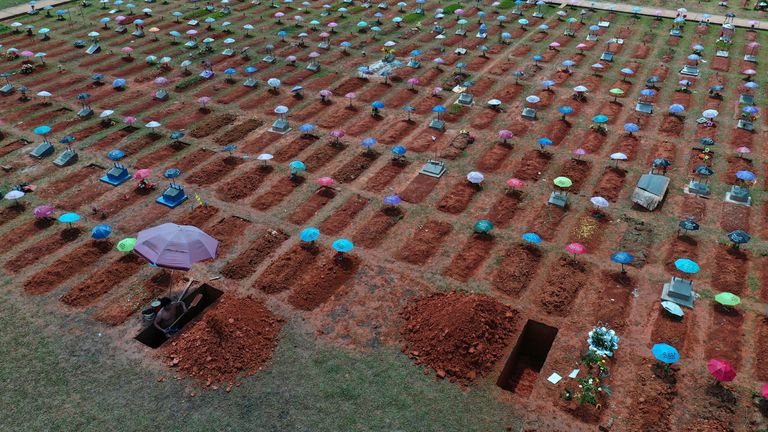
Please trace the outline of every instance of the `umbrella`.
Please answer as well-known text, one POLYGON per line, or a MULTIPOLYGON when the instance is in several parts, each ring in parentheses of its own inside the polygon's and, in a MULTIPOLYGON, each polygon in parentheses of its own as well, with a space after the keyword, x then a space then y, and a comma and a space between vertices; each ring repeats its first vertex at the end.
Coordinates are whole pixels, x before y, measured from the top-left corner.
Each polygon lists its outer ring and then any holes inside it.
POLYGON ((567 188, 573 185, 572 180, 566 177, 561 177, 554 178, 553 182, 555 185, 561 188, 567 188))
POLYGON ((541 238, 538 234, 531 232, 527 232, 529 233, 525 233, 522 235, 522 239, 530 243, 536 244, 541 243, 542 239, 541 238))
POLYGON ((300 239, 305 242, 313 242, 317 240, 321 234, 319 229, 313 227, 309 227, 304 229, 300 233, 300 239))
POLYGON ((9 200, 17 200, 23 197, 25 194, 24 192, 17 190, 12 190, 4 195, 4 199, 9 200))
POLYGON ((593 122, 598 123, 598 124, 607 123, 609 119, 606 115, 601 114, 594 116, 592 119, 593 122))
POLYGON ((169 168, 171 169, 167 169, 163 174, 163 178, 164 177, 168 179, 173 179, 179 177, 181 174, 181 170, 177 168, 169 168))
POLYGON ((640 126, 636 124, 632 123, 626 123, 624 126, 624 130, 631 134, 640 130, 640 126))
POLYGON ((266 162, 272 159, 274 155, 266 153, 263 153, 258 156, 257 155, 257 160, 263 161, 266 166, 266 162))
POLYGON ((292 174, 298 173, 306 170, 306 165, 301 161, 296 160, 298 161, 293 161, 289 163, 289 167, 290 169, 292 174))
POLYGON ((516 188, 521 188, 525 186, 524 182, 521 180, 517 178, 511 178, 506 181, 506 183, 509 187, 516 188))
POLYGON ((539 97, 534 95, 531 95, 526 97, 526 102, 533 104, 540 102, 540 98, 539 97))
POLYGON ((486 233, 490 232, 493 228, 493 224, 491 221, 484 219, 480 220, 479 220, 475 223, 474 228, 475 232, 482 233, 486 233))
POLYGON ((129 238, 131 237, 120 240, 117 244, 116 247, 118 251, 123 252, 130 252, 134 250, 136 243, 137 239, 135 238, 129 238))
POLYGON ((285 106, 277 106, 274 110, 274 112, 281 115, 287 113, 289 110, 289 108, 285 106))
POLYGON ((107 153, 107 157, 112 160, 118 160, 125 156, 125 152, 121 150, 117 149, 115 149, 107 153))
POLYGON ((569 253, 571 253, 574 257, 575 259, 575 255, 585 254, 587 250, 585 246, 583 244, 577 243, 571 243, 566 246, 565 250, 569 253))
POLYGON ((299 127, 299 131, 303 134, 309 134, 315 130, 315 125, 306 123, 308 124, 303 124, 299 127))
POLYGON ((475 184, 480 184, 484 180, 484 176, 481 172, 473 171, 468 173, 466 177, 469 182, 475 184))
POLYGON ((362 140, 361 144, 364 148, 369 149, 374 146, 377 142, 376 138, 369 137, 362 140))
POLYGON ((384 203, 388 205, 396 205, 400 204, 402 200, 399 196, 395 195, 389 195, 391 196, 386 196, 383 200, 384 203))
POLYGON ((755 174, 753 172, 744 170, 741 170, 736 172, 736 176, 739 180, 746 181, 753 181, 757 178, 755 174))
POLYGON ((50 217, 54 214, 55 210, 52 206, 48 205, 43 205, 36 207, 33 211, 35 218, 41 219, 50 217))
POLYGON ((594 205, 599 208, 605 208, 609 206, 609 201, 604 198, 600 196, 595 196, 590 199, 590 202, 594 205))
POLYGON ((704 137, 700 139, 700 142, 702 145, 709 146, 715 145, 715 142, 713 138, 709 137, 704 137))
POLYGON ((151 174, 151 170, 149 169, 138 169, 134 174, 133 178, 137 180, 144 180, 150 176, 151 174))
POLYGON ((700 266, 695 262, 689 259, 685 258, 675 260, 674 264, 677 270, 687 274, 694 274, 700 272, 700 266))
POLYGON ((326 187, 332 186, 335 182, 334 178, 328 177, 321 177, 316 180, 317 184, 321 186, 326 187))
POLYGON ((736 376, 736 372, 731 364, 727 360, 717 359, 710 359, 707 364, 707 368, 710 374, 719 382, 726 382, 733 381, 736 376))
POLYGON ((34 133, 38 135, 45 135, 51 132, 51 127, 46 125, 36 127, 33 131, 34 133))
POLYGON ((75 213, 65 213, 61 215, 60 215, 58 219, 59 222, 66 223, 71 227, 71 224, 80 220, 81 219, 80 215, 79 215, 75 213))
POLYGON ((695 231, 699 230, 700 227, 698 223, 697 223, 692 219, 688 218, 679 222, 679 227, 685 231, 695 231))
POLYGON ((621 251, 616 253, 612 254, 611 259, 612 262, 619 263, 621 266, 621 271, 624 272, 624 265, 628 265, 634 263, 634 256, 626 252, 621 251))
POLYGON ((698 174, 704 176, 710 176, 714 174, 713 170, 707 166, 703 165, 696 167, 694 171, 698 174))
POLYGON ((406 154, 407 150, 405 147, 401 146, 396 146, 391 149, 392 153, 396 155, 401 156, 406 154))
POLYGON ((736 247, 738 247, 738 245, 747 243, 751 240, 751 236, 746 232, 742 230, 735 230, 727 234, 729 239, 733 242, 736 247))
POLYGON ((184 132, 179 131, 175 131, 170 134, 170 138, 174 140, 177 140, 185 136, 184 132))
POLYGON ((156 266, 176 270, 189 270, 194 263, 205 260, 215 258, 218 245, 218 241, 198 228, 190 225, 179 225, 171 223, 166 223, 139 232, 134 250, 137 254, 156 266))
POLYGON ((662 308, 668 312, 669 313, 677 317, 683 317, 684 313, 681 307, 675 303, 670 301, 662 301, 661 304, 662 308))
POLYGON ((651 351, 655 358, 660 361, 664 363, 671 364, 676 363, 680 358, 679 352, 673 346, 666 344, 662 343, 660 344, 656 344, 652 347, 651 351))
POLYGON ((761 389, 761 393, 763 397, 763 398, 768 399, 768 383, 767 383, 763 385, 761 389))
POLYGON ((658 159, 654 159, 652 164, 654 167, 658 167, 665 168, 669 167, 671 164, 669 160, 661 158, 656 158, 658 159))
POLYGON ((383 109, 385 106, 384 102, 379 101, 375 101, 370 105, 374 108, 379 109, 383 109))
POLYGON ((344 253, 352 251, 354 249, 354 245, 352 241, 347 239, 341 238, 336 240, 332 244, 332 248, 340 253, 344 253))
POLYGON ((729 292, 721 292, 714 297, 714 300, 718 303, 725 306, 735 306, 741 303, 740 297, 736 295, 729 292))
POLYGON ((683 105, 679 104, 672 104, 669 108, 669 112, 675 114, 681 113, 685 111, 685 107, 683 105))
POLYGON ((712 119, 716 118, 719 114, 719 112, 715 110, 711 109, 707 109, 709 110, 705 110, 702 114, 703 117, 707 119, 712 119))
POLYGON ((99 224, 92 229, 91 234, 92 238, 99 240, 107 238, 112 232, 112 226, 105 224, 99 224))

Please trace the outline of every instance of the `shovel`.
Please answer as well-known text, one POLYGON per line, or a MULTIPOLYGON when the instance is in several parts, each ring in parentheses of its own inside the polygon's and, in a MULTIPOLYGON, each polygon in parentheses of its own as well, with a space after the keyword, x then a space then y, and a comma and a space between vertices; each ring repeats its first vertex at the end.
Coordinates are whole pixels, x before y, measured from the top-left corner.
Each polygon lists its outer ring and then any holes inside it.
POLYGON ((201 293, 198 293, 192 300, 190 304, 187 308, 185 312, 180 315, 168 328, 169 329, 173 328, 192 308, 196 307, 201 300, 203 296, 201 293))

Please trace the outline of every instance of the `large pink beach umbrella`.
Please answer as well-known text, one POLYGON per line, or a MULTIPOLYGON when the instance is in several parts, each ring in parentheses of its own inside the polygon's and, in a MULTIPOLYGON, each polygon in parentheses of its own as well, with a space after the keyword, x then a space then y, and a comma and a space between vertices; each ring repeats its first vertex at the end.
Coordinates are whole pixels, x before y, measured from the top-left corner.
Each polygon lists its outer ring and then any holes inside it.
POLYGON ((707 368, 710 374, 719 382, 729 382, 734 380, 736 376, 736 372, 732 365, 726 360, 718 359, 710 359, 707 364, 707 368))
POLYGON ((218 245, 218 241, 198 228, 190 225, 177 225, 170 222, 138 232, 134 252, 156 266, 173 270, 190 270, 193 264, 197 262, 215 258, 218 245))
POLYGON ((570 243, 565 248, 567 252, 573 255, 574 259, 576 255, 586 254, 587 250, 586 248, 583 244, 579 243, 570 243))

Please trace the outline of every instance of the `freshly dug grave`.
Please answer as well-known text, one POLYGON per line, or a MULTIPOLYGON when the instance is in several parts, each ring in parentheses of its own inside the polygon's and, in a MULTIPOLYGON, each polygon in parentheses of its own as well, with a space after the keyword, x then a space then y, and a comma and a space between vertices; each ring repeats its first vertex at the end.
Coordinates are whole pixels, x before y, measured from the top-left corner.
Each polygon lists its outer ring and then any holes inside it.
POLYGON ((518 312, 486 295, 458 292, 436 293, 419 299, 404 308, 400 315, 406 322, 399 330, 405 342, 401 350, 415 360, 417 364, 425 365, 435 370, 438 377, 443 378, 447 376, 452 380, 470 381, 489 372, 511 342, 519 320, 518 312))
POLYGON ((270 358, 277 344, 283 320, 271 313, 261 301, 250 297, 241 298, 231 295, 225 295, 215 306, 204 313, 202 318, 183 330, 177 339, 167 346, 164 356, 168 359, 170 365, 185 374, 206 381, 206 385, 225 382, 233 383, 240 374, 251 375, 257 372, 270 358))

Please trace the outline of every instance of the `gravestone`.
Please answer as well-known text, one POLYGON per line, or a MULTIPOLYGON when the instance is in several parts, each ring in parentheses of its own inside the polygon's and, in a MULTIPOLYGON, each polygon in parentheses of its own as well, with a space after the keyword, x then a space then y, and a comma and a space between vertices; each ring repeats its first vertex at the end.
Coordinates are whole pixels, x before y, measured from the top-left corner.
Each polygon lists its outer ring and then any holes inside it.
POLYGON ((156 198, 156 202, 171 208, 174 208, 180 205, 188 199, 183 187, 180 185, 172 183, 167 188, 160 197, 156 198))
POLYGON ((433 160, 430 159, 424 164, 419 172, 421 174, 437 178, 439 178, 446 172, 445 163, 441 161, 433 160))
POLYGON ((651 103, 643 101, 639 101, 636 105, 635 110, 638 112, 646 113, 647 114, 651 114, 653 111, 653 106, 651 103))
POLYGON ((457 103, 461 105, 467 106, 471 106, 473 103, 474 99, 472 94, 463 92, 465 93, 460 94, 458 100, 457 98, 457 103))
POLYGON ((113 167, 107 171, 105 175, 100 178, 100 181, 104 182, 113 186, 117 186, 123 183, 131 178, 130 174, 125 166, 119 163, 115 163, 113 167))
POLYGON ((548 200, 548 204, 556 205, 561 208, 565 208, 567 204, 567 193, 560 191, 553 191, 550 195, 548 200))
POLYGON ((725 201, 728 202, 741 205, 751 206, 751 198, 749 188, 744 187, 736 185, 733 185, 730 191, 726 193, 725 197, 725 201))
POLYGON ((671 280, 663 285, 661 297, 662 301, 670 301, 684 307, 693 308, 694 304, 694 294, 692 289, 693 285, 692 281, 682 279, 673 276, 671 280))
POLYGON ((431 128, 443 131, 445 130, 445 122, 439 119, 435 118, 430 121, 429 126, 431 128))
POLYGON ((738 128, 749 131, 753 131, 754 130, 754 126, 753 122, 743 119, 739 119, 737 123, 737 128, 738 128))
POLYGON ((614 55, 612 52, 606 51, 602 53, 600 59, 601 60, 609 62, 613 62, 614 56, 614 55))
POLYGON ((58 156, 53 162, 53 164, 59 167, 63 167, 68 166, 73 164, 77 161, 79 157, 77 153, 72 149, 67 149, 58 156))
POLYGON ((684 192, 695 195, 706 197, 710 195, 711 191, 710 187, 706 184, 696 180, 692 179, 684 189, 684 192))
POLYGON ((272 125, 270 131, 277 133, 283 134, 291 130, 291 129, 287 120, 281 118, 274 121, 272 125))
POLYGON ((680 74, 690 76, 699 76, 699 69, 697 66, 685 65, 679 72, 680 74))
POLYGON ((31 152, 30 151, 30 156, 36 159, 41 159, 50 155, 54 153, 54 147, 49 141, 45 141, 40 144, 31 152))
POLYGON ((523 118, 531 119, 532 120, 537 118, 537 113, 536 109, 528 107, 523 108, 523 109, 521 114, 523 118))

